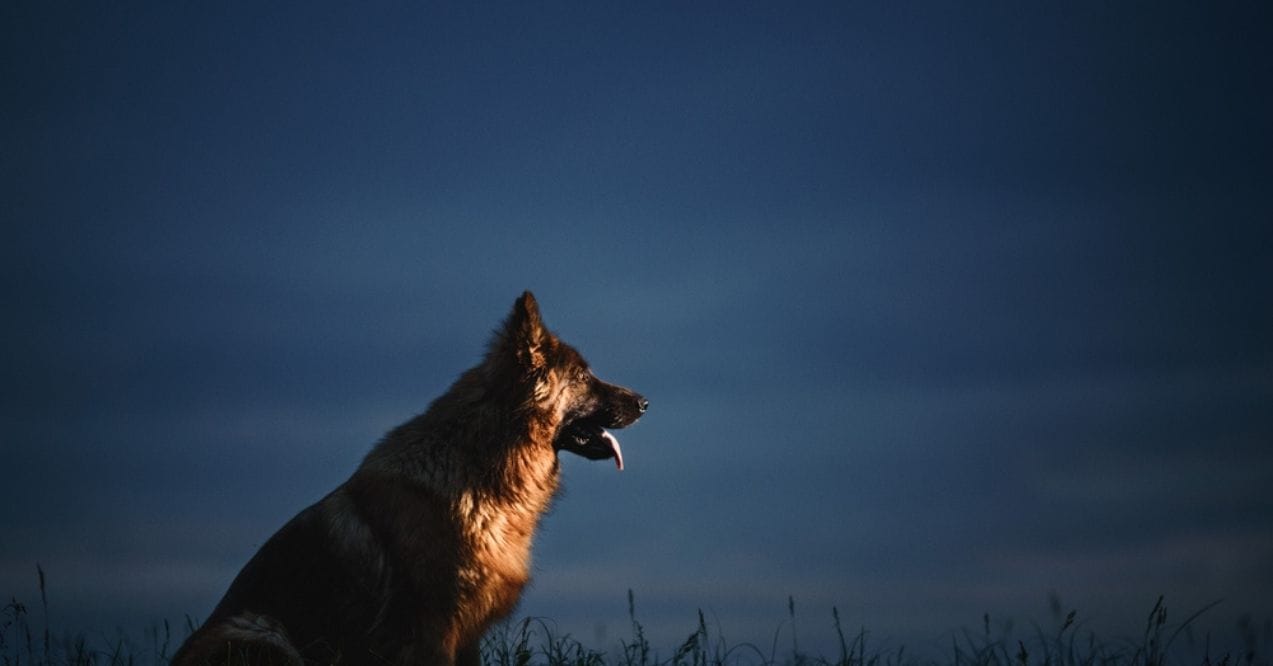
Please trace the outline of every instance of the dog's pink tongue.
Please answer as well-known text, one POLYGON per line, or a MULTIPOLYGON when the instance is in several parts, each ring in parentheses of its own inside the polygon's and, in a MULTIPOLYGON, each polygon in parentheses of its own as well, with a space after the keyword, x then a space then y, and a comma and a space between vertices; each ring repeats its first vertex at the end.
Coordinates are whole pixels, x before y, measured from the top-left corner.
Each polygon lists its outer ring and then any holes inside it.
POLYGON ((609 431, 603 430, 602 432, 602 436, 609 445, 614 455, 618 471, 619 470, 623 470, 624 466, 623 459, 620 446, 618 440, 609 431))

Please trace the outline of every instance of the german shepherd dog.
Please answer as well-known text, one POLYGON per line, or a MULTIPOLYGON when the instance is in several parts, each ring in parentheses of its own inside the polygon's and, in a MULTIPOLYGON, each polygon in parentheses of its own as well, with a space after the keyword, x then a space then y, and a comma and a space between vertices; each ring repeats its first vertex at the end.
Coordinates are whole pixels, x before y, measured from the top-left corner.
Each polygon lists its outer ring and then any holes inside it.
POLYGON ((427 411, 386 434, 347 481, 283 525, 243 568, 206 622, 185 641, 171 661, 178 666, 209 664, 480 664, 480 640, 489 626, 512 611, 528 578, 533 533, 559 485, 559 450, 596 460, 614 459, 620 470, 624 464, 618 442, 609 431, 633 424, 648 407, 648 401, 634 391, 597 379, 579 353, 544 327, 533 295, 525 292, 493 337, 483 361, 463 374, 427 411))

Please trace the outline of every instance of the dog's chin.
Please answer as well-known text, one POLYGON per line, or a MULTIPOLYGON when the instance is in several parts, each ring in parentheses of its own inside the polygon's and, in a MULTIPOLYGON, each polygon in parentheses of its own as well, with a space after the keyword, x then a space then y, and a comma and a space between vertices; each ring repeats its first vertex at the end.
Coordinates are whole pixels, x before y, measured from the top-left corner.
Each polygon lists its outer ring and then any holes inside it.
POLYGON ((563 428, 554 442, 559 451, 567 451, 591 460, 614 459, 619 470, 623 470, 623 459, 621 449, 617 438, 601 425, 586 421, 578 421, 563 428))

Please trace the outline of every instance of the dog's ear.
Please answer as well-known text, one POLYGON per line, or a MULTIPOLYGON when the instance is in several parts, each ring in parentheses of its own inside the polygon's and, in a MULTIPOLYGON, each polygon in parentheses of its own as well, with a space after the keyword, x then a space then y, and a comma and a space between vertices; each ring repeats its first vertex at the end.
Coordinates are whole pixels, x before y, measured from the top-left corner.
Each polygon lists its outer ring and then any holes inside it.
POLYGON ((543 369, 547 363, 547 355, 553 344, 552 336, 544 327, 535 298, 529 290, 516 300, 500 335, 502 352, 512 357, 523 371, 535 371, 543 369))

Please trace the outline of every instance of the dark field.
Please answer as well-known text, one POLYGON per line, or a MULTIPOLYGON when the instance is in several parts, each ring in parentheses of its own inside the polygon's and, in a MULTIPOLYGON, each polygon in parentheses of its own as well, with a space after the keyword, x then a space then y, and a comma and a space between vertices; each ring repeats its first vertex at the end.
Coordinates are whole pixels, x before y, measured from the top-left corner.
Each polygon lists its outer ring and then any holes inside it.
MULTIPOLYGON (((1273 627, 1267 619, 1258 623, 1244 615, 1226 636, 1200 635, 1195 623, 1220 602, 1181 615, 1170 613, 1161 596, 1147 614, 1142 636, 1103 638, 1086 629, 1077 610, 1063 611, 1054 598, 1052 606, 1053 627, 1030 622, 1025 629, 984 615, 976 626, 958 632, 943 655, 917 655, 902 647, 872 646, 869 626, 848 627, 834 608, 830 618, 797 618, 795 599, 789 599, 785 618, 777 621, 773 635, 736 643, 726 642, 722 630, 698 612, 696 626, 687 627, 687 637, 678 645, 652 646, 639 619, 633 594, 628 592, 630 635, 608 646, 588 645, 559 630, 550 618, 521 618, 503 623, 490 632, 484 641, 483 658, 485 666, 573 665, 578 666, 703 666, 725 664, 744 666, 800 665, 823 666, 1172 666, 1268 666, 1273 648, 1273 627), (804 621, 817 630, 829 623, 837 649, 828 655, 803 651, 798 638, 804 621)), ((48 625, 44 571, 38 571, 41 599, 29 603, 12 598, 0 608, 0 661, 4 666, 35 665, 165 665, 184 637, 192 632, 197 622, 188 616, 175 626, 167 621, 146 631, 144 635, 63 633, 48 625)))

